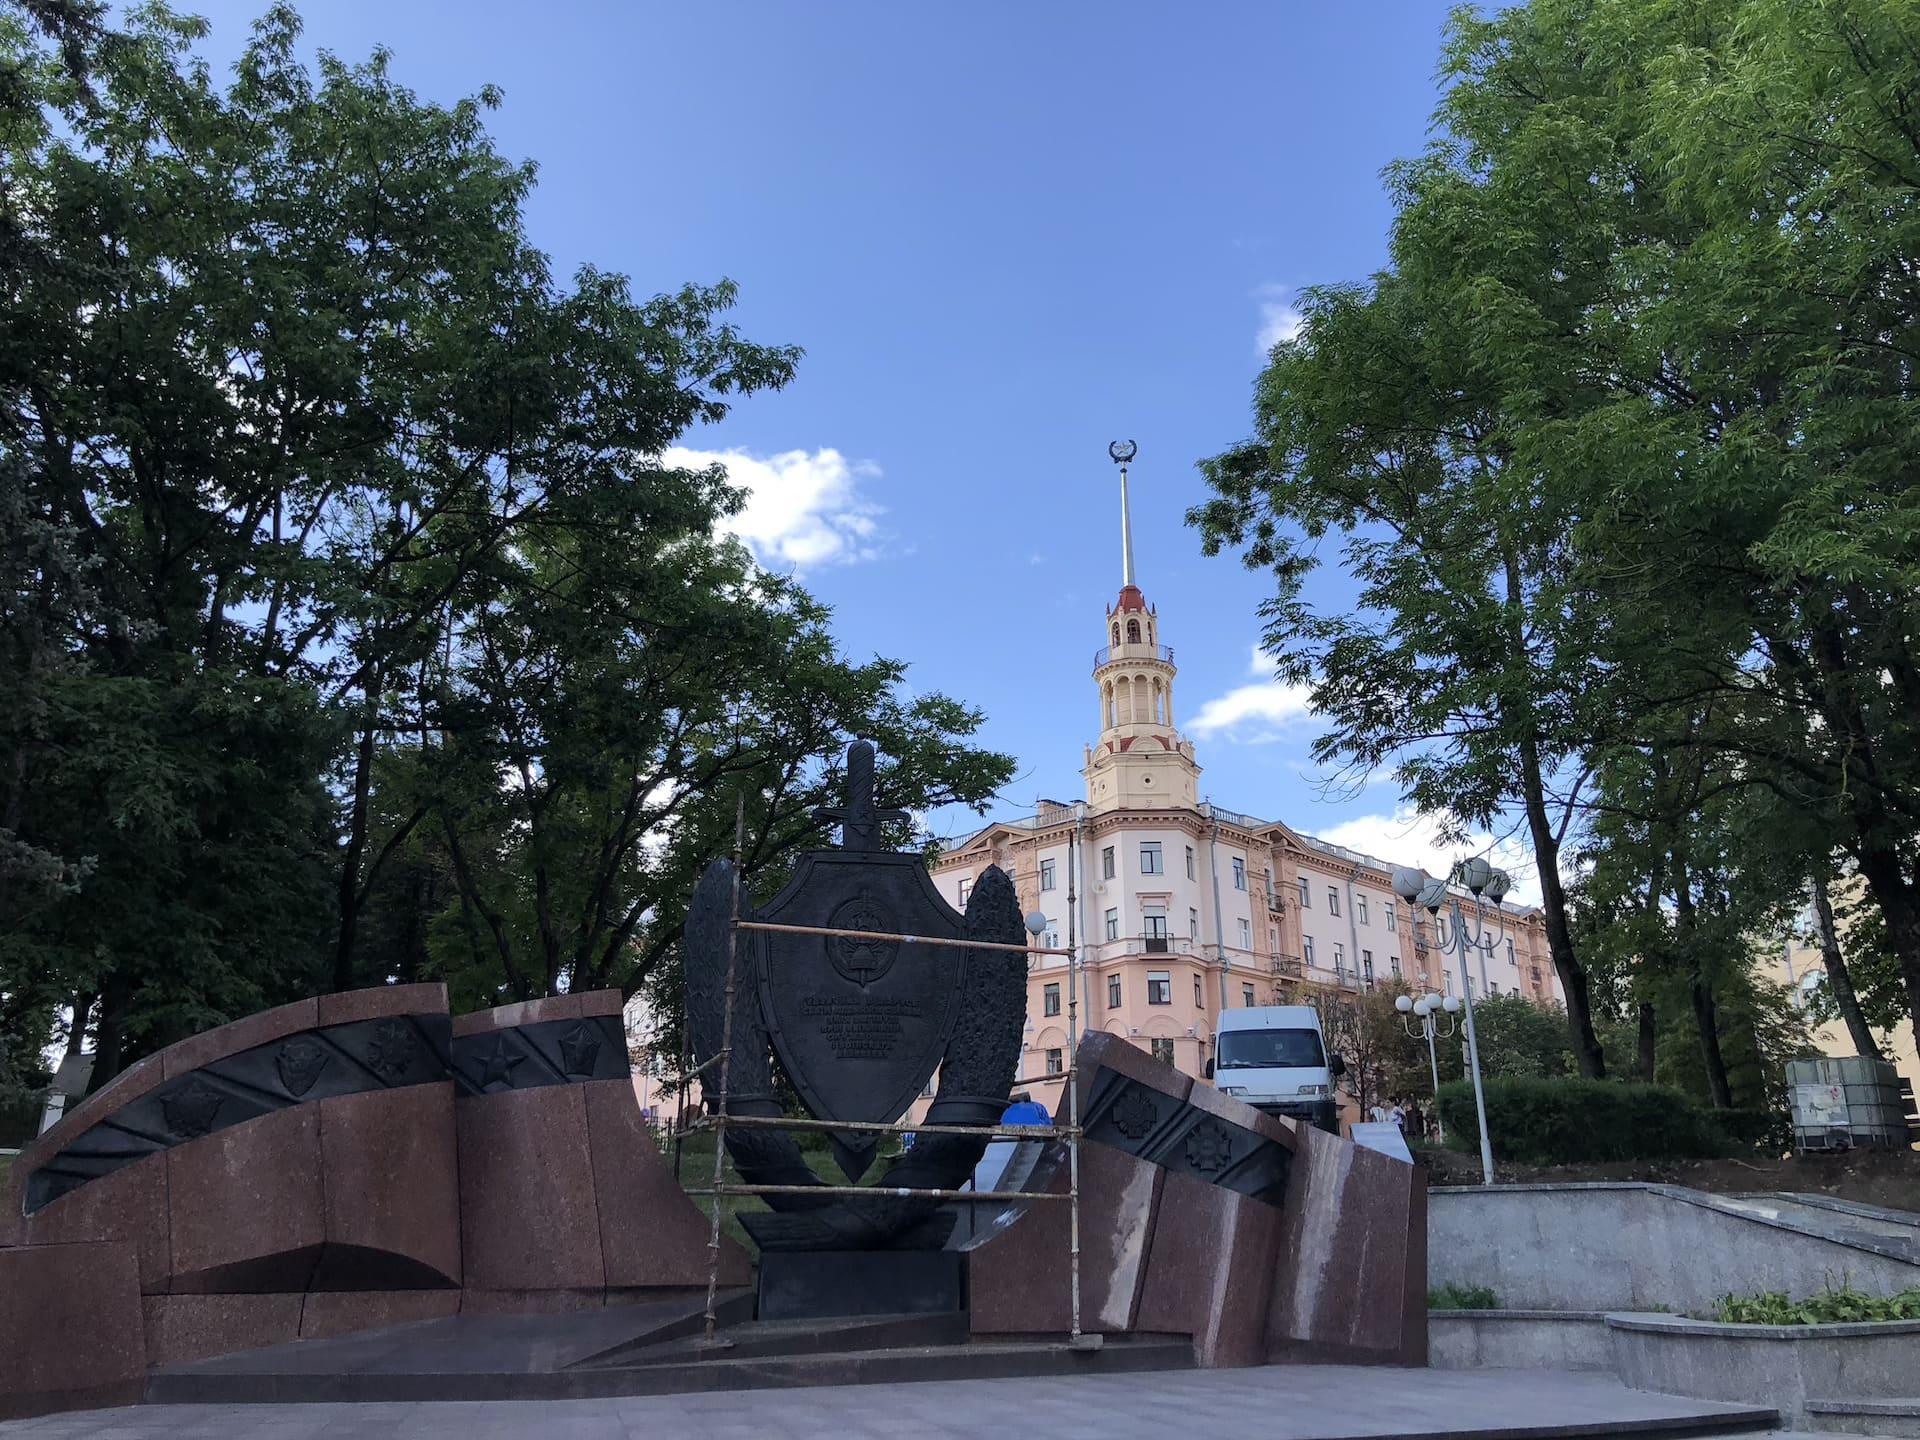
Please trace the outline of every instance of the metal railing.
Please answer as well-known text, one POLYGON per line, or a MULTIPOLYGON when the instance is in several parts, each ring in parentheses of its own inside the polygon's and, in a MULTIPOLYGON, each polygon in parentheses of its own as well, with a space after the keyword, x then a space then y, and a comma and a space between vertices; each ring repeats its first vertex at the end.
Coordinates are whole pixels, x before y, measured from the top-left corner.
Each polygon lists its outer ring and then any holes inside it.
POLYGON ((1171 665, 1175 659, 1173 647, 1139 642, 1121 644, 1117 654, 1114 646, 1104 646, 1095 652, 1093 665, 1096 669, 1115 659, 1155 659, 1171 665))

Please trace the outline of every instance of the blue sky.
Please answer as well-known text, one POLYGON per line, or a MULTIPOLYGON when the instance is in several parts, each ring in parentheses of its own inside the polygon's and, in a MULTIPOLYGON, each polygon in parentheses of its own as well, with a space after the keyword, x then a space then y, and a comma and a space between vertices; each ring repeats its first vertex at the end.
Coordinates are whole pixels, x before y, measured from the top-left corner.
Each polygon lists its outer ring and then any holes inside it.
MULTIPOLYGON (((1408 829, 1390 782, 1335 801, 1324 796, 1306 755, 1314 725, 1252 665, 1263 580, 1226 558, 1206 560, 1181 515, 1204 492, 1194 463, 1247 433, 1251 382, 1296 285, 1365 277, 1382 262, 1390 213, 1378 172, 1426 143, 1443 4, 636 4, 372 3, 332 0, 305 5, 308 42, 353 59, 384 43, 401 82, 445 102, 493 82, 506 98, 489 123, 503 152, 539 163, 529 227, 564 275, 583 261, 628 273, 641 293, 728 276, 742 287, 738 321, 749 336, 806 347, 796 383, 689 439, 699 450, 740 452, 734 472, 758 488, 745 531, 767 564, 799 572, 833 607, 844 647, 909 660, 911 683, 975 701, 990 715, 984 738, 1022 760, 1000 813, 1030 811, 1037 796, 1079 797, 1081 749, 1098 723, 1088 666, 1120 577, 1115 474, 1104 448, 1115 437, 1139 442, 1134 478, 1137 569, 1179 663, 1180 721, 1198 742, 1205 795, 1367 849, 1424 861, 1430 827, 1408 829)), ((203 53, 224 68, 261 3, 190 4, 215 23, 203 53)))

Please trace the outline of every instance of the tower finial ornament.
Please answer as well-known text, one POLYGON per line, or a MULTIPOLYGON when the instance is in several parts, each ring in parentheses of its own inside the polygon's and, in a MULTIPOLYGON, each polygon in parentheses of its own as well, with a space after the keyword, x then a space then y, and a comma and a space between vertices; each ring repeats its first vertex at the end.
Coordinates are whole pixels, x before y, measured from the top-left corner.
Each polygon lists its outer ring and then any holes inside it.
POLYGON ((1128 491, 1128 466, 1137 453, 1137 444, 1131 440, 1110 442, 1108 449, 1109 456, 1120 468, 1121 526, 1123 557, 1123 588, 1135 585, 1128 491))

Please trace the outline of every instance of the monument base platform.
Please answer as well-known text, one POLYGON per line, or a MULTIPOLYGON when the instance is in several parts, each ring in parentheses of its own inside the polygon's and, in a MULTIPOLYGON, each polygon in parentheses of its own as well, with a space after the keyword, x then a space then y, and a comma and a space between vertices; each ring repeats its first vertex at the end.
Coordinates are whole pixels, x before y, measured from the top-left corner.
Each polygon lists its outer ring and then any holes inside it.
POLYGON ((965 1310, 964 1256, 956 1251, 764 1251, 758 1266, 758 1315, 762 1320, 775 1321, 865 1316, 961 1314, 965 1310))
POLYGON ((970 1340, 965 1312, 751 1321, 753 1296, 738 1290, 724 1296, 719 1345, 703 1343, 704 1295, 563 1314, 461 1315, 318 1341, 303 1341, 154 1369, 147 1381, 148 1403, 207 1404, 581 1399, 850 1384, 1115 1373, 1193 1368, 1195 1351, 1187 1336, 1117 1336, 1095 1351, 1074 1350, 1063 1336, 970 1340))

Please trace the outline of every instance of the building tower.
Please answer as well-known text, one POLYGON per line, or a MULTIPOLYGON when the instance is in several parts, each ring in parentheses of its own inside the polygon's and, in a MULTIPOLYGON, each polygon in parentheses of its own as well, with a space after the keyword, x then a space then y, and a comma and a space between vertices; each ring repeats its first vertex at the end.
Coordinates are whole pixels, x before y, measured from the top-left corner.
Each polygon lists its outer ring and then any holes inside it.
POLYGON ((1106 609, 1104 643, 1095 654, 1093 672, 1100 708, 1099 740, 1087 748, 1084 772, 1088 812, 1196 806, 1199 769, 1192 744, 1174 725, 1173 684, 1176 674, 1172 648, 1161 643, 1156 613, 1135 581, 1128 488, 1128 466, 1136 450, 1131 441, 1110 446, 1110 454, 1120 467, 1122 582, 1116 601, 1106 609))

